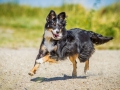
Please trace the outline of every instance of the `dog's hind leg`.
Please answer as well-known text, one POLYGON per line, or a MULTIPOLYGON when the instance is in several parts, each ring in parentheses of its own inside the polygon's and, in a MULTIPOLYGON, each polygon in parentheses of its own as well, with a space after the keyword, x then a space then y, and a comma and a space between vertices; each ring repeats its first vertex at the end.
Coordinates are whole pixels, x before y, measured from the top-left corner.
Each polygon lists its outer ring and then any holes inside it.
POLYGON ((72 75, 73 77, 77 77, 77 69, 76 71, 77 67, 77 64, 76 59, 78 56, 78 54, 74 54, 76 55, 69 56, 70 61, 73 63, 73 70, 72 75))
POLYGON ((84 72, 86 75, 87 71, 88 69, 89 71, 89 60, 86 60, 85 63, 84 72))

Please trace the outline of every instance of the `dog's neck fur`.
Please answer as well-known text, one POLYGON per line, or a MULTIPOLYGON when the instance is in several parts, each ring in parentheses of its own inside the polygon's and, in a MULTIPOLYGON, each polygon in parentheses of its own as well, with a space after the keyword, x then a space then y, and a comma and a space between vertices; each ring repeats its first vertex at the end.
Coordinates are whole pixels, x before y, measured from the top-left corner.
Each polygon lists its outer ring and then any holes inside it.
POLYGON ((49 52, 50 52, 55 49, 55 47, 57 44, 57 40, 55 40, 50 37, 45 37, 44 40, 44 44, 46 48, 48 51, 49 52))

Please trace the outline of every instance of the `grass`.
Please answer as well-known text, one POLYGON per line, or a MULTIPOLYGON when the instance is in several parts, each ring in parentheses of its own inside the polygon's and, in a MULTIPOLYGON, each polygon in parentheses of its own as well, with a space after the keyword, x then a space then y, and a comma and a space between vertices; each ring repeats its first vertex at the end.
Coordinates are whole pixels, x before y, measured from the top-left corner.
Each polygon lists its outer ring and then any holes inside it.
POLYGON ((67 24, 66 28, 68 29, 77 27, 78 28, 86 29, 87 30, 91 30, 95 32, 99 33, 106 36, 113 36, 114 38, 114 40, 110 41, 110 42, 103 45, 97 46, 98 49, 120 49, 120 45, 119 41, 120 35, 120 16, 119 18, 120 12, 120 3, 114 4, 100 9, 95 11, 96 10, 87 10, 83 7, 79 5, 72 5, 64 4, 63 6, 59 7, 38 8, 34 7, 25 6, 21 6, 14 4, 0 4, 0 47, 8 47, 12 48, 27 47, 39 47, 42 36, 44 31, 44 27, 46 19, 46 17, 48 14, 50 10, 55 10, 57 14, 58 13, 64 11, 65 11, 68 17, 67 18, 67 24))
POLYGON ((20 28, 16 30, 17 29, 11 28, 2 27, 1 29, 0 42, 0 47, 7 47, 12 48, 27 47, 38 47, 41 41, 41 37, 43 33, 43 31, 40 32, 40 31, 36 29, 37 30, 31 30, 33 29, 29 30, 31 29, 27 30, 29 29, 24 29, 20 28))

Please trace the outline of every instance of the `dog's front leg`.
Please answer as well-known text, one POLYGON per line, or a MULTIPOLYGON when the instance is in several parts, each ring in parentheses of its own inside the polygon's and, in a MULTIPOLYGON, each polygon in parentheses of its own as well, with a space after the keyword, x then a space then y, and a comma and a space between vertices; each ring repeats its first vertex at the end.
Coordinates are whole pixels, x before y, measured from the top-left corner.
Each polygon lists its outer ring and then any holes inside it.
POLYGON ((34 66, 30 72, 28 74, 31 76, 33 76, 36 72, 38 69, 40 65, 41 64, 47 61, 48 57, 48 55, 45 56, 39 59, 35 60, 35 62, 34 66))
POLYGON ((42 42, 40 46, 39 52, 37 56, 35 61, 34 66, 30 72, 28 74, 32 76, 35 74, 40 65, 40 63, 37 63, 36 60, 38 60, 45 56, 46 54, 47 56, 47 51, 44 45, 44 40, 42 40, 42 42))
POLYGON ((40 65, 41 64, 45 62, 56 63, 57 61, 53 59, 51 59, 49 54, 45 55, 45 56, 41 58, 36 60, 35 63, 34 67, 32 69, 30 72, 31 73, 27 73, 32 76, 36 73, 36 72, 40 65))
POLYGON ((54 59, 50 58, 50 54, 49 54, 45 55, 45 56, 41 58, 36 60, 36 65, 39 64, 41 64, 45 62, 55 63, 58 62, 54 59))
POLYGON ((57 61, 56 60, 51 58, 50 55, 51 54, 49 54, 45 55, 45 56, 35 60, 35 62, 34 66, 30 72, 29 75, 33 76, 36 72, 40 65, 41 64, 45 62, 53 63, 57 63, 57 61))
POLYGON ((32 69, 28 74, 31 76, 33 76, 36 72, 40 65, 39 63, 36 63, 32 69))
POLYGON ((35 62, 34 66, 30 72, 28 74, 31 76, 33 76, 36 72, 38 69, 41 63, 42 65, 43 62, 47 62, 44 60, 47 60, 48 55, 45 56, 35 60, 35 62))

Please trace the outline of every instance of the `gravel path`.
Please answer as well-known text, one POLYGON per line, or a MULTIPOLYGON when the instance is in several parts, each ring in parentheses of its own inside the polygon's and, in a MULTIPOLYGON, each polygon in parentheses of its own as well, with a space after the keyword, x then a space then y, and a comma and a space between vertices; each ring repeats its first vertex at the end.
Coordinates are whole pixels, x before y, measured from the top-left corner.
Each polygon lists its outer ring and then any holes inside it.
POLYGON ((34 76, 29 76, 28 73, 33 66, 34 62, 35 59, 38 53, 38 49, 30 48, 11 49, 5 48, 0 48, 0 90, 120 90, 120 51, 114 50, 98 50, 94 53, 90 59, 90 69, 88 74, 86 75, 84 75, 84 63, 79 63, 78 59, 77 62, 78 62, 77 65, 78 76, 77 78, 73 78, 71 77, 72 71, 72 63, 68 60, 63 61, 59 61, 58 64, 52 64, 46 63, 42 64, 37 72, 34 76))

